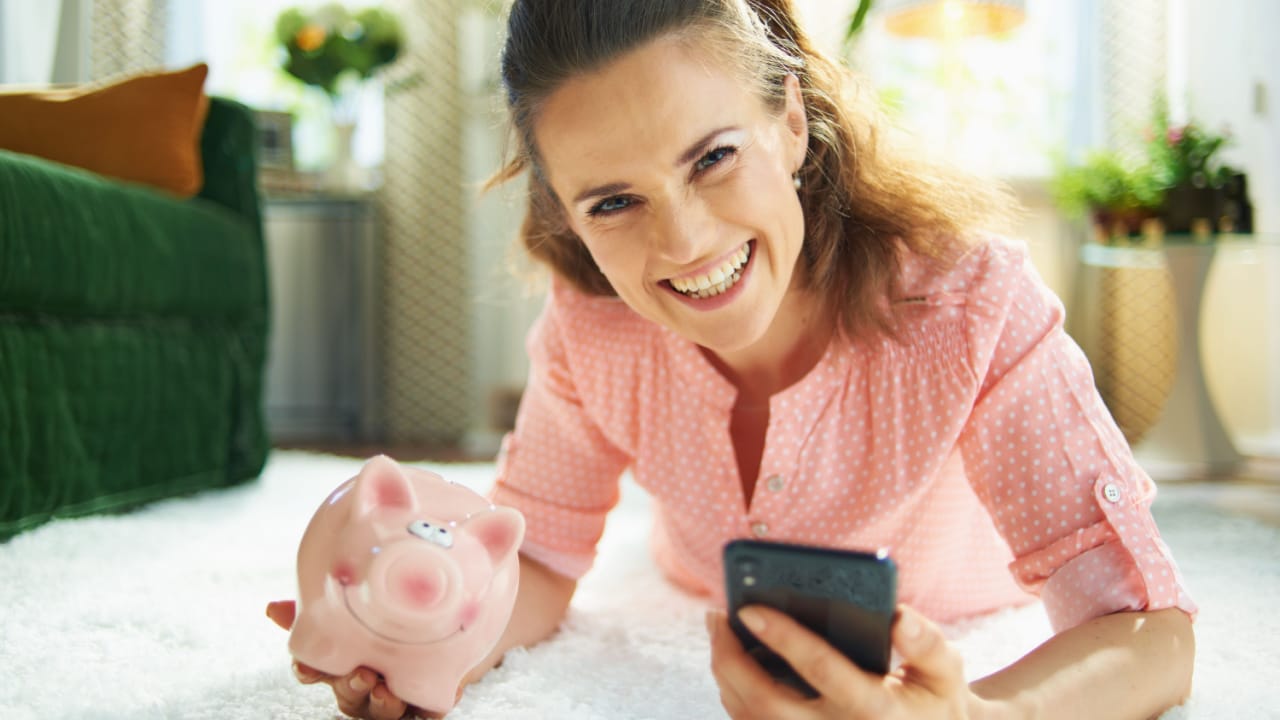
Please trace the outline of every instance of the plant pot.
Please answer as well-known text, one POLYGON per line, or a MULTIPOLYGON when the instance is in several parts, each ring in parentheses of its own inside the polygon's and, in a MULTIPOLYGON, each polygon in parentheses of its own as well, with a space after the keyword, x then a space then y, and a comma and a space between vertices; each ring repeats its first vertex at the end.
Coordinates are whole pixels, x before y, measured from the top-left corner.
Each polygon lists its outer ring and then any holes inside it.
POLYGON ((1248 196, 1247 176, 1243 173, 1234 172, 1229 174, 1224 183, 1222 190, 1222 196, 1223 202, 1219 227, 1221 232, 1253 233, 1253 209, 1248 196))
POLYGON ((1187 183, 1170 188, 1166 193, 1160 216, 1168 233, 1190 233, 1198 227, 1208 227, 1211 232, 1218 229, 1223 212, 1223 193, 1221 188, 1209 187, 1198 187, 1187 183))
POLYGON ((324 183, 328 189, 339 193, 356 191, 363 185, 363 170, 354 159, 353 144, 356 126, 353 122, 335 123, 335 154, 332 162, 325 172, 324 183))
POLYGON ((1176 368, 1177 331, 1173 285, 1162 251, 1157 249, 1120 247, 1107 249, 1099 256, 1086 252, 1077 275, 1072 312, 1067 316, 1068 330, 1089 359, 1098 392, 1130 445, 1138 443, 1159 420, 1173 386, 1176 368))
POLYGON ((1095 235, 1102 244, 1119 243, 1126 243, 1153 232, 1152 221, 1157 219, 1157 212, 1143 208, 1095 208, 1090 212, 1095 235))

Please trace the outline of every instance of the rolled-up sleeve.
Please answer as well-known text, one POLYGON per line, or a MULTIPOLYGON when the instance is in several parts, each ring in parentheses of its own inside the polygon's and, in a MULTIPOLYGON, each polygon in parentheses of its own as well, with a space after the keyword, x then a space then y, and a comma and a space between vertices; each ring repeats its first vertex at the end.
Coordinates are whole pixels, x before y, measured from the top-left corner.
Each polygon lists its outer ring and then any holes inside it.
POLYGON ((630 459, 608 441, 585 407, 575 380, 565 339, 565 322, 554 291, 526 339, 531 370, 513 431, 505 437, 498 462, 497 482, 489 495, 492 502, 519 509, 526 518, 526 535, 520 552, 568 578, 578 578, 591 568, 607 514, 619 499, 619 479, 630 459))
POLYGON ((981 385, 970 418, 960 439, 968 479, 1016 556, 1010 569, 1020 586, 1041 596, 1055 631, 1071 627, 1093 617, 1121 611, 1177 607, 1194 616, 1196 610, 1150 512, 1156 486, 1135 461, 1127 443, 1096 390, 1087 359, 1062 328, 1063 306, 1039 279, 1021 246, 999 242, 982 251, 965 314, 971 364, 981 385))

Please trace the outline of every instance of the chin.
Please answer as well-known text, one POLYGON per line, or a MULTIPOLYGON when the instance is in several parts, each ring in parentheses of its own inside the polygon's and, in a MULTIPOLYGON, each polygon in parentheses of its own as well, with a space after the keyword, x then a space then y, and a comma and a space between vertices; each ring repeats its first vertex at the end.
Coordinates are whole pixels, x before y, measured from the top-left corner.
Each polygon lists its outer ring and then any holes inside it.
POLYGON ((761 327, 745 327, 740 323, 726 322, 711 332, 701 332, 694 335, 683 333, 685 337, 701 347, 720 356, 725 356, 747 350, 758 343, 763 336, 765 328, 761 327))

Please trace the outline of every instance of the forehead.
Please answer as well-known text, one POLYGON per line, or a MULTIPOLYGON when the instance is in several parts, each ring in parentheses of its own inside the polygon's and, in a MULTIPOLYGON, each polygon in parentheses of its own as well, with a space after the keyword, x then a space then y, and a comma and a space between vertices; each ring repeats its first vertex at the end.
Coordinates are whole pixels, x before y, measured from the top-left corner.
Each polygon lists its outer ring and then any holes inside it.
POLYGON ((554 185, 581 166, 594 167, 597 172, 627 171, 628 166, 643 161, 669 164, 698 137, 716 127, 747 124, 764 117, 764 106, 752 88, 732 66, 673 38, 663 38, 626 54, 599 70, 570 79, 547 99, 534 125, 534 138, 547 175, 554 185))

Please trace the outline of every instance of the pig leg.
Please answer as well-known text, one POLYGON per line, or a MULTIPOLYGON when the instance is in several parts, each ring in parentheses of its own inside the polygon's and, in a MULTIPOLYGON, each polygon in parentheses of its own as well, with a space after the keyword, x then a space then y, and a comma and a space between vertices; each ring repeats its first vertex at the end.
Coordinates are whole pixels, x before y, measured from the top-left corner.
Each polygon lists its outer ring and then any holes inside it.
POLYGON ((424 678, 416 677, 409 679, 399 677, 386 679, 388 687, 394 695, 424 710, 435 713, 444 713, 452 709, 456 703, 461 676, 453 674, 435 674, 431 677, 424 678))
POLYGON ((324 673, 335 676, 344 676, 354 671, 358 666, 350 647, 342 647, 335 641, 331 622, 326 622, 326 618, 317 617, 317 613, 304 611, 297 618, 290 634, 289 645, 290 654, 298 661, 324 673))

